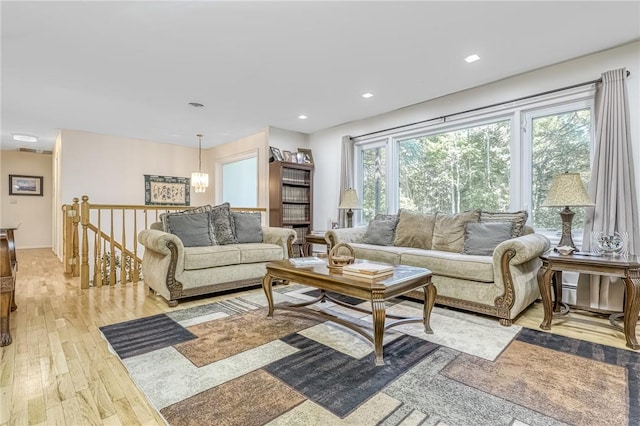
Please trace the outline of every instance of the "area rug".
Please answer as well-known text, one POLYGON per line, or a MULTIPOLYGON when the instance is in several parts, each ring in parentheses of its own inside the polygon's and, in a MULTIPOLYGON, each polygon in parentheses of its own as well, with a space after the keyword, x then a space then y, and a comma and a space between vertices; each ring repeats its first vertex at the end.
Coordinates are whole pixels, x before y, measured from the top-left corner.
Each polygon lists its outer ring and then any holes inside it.
MULTIPOLYGON (((339 325, 303 313, 277 310, 273 318, 266 318, 266 300, 261 290, 241 297, 103 327, 101 331, 140 389, 169 425, 451 425, 640 425, 640 356, 633 352, 514 326, 502 328, 495 319, 435 307, 431 323, 435 334, 427 335, 420 324, 403 325, 385 332, 384 366, 375 367, 372 344, 358 334, 339 325)), ((318 291, 298 284, 274 288, 274 302, 298 302, 314 298, 318 291)), ((368 326, 370 316, 327 302, 314 307, 368 326)), ((388 302, 388 313, 420 316, 422 306, 413 301, 399 299, 388 302)), ((367 308, 367 303, 348 297, 345 302, 367 308)))

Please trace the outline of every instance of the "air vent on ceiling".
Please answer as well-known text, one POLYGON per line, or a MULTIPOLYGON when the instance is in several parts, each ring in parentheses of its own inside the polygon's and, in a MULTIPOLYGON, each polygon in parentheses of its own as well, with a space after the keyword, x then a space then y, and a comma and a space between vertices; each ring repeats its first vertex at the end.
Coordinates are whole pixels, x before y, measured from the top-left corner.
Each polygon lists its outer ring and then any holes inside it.
POLYGON ((48 150, 36 149, 26 148, 22 148, 22 147, 18 149, 18 151, 23 152, 27 152, 43 154, 50 155, 52 154, 52 151, 48 150))

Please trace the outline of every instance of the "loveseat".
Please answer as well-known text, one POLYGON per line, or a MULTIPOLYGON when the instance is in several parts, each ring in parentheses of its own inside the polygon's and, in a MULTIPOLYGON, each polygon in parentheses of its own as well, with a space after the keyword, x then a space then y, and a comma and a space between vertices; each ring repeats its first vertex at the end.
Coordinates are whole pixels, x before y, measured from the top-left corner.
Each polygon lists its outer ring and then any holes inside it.
POLYGON ((260 226, 260 213, 239 212, 231 211, 227 202, 219 206, 204 206, 181 212, 160 215, 161 220, 139 233, 138 240, 145 248, 142 261, 142 270, 145 283, 149 289, 165 298, 170 307, 176 306, 181 298, 262 284, 261 283, 266 271, 265 265, 269 262, 289 258, 296 233, 292 229, 260 226))
MULTIPOLYGON (((475 210, 457 214, 424 214, 401 209, 398 215, 377 216, 366 228, 347 228, 327 231, 325 238, 331 247, 341 243, 348 243, 354 250, 356 258, 388 263, 424 267, 432 271, 432 280, 437 290, 436 304, 457 308, 497 317, 501 325, 510 326, 517 315, 539 297, 537 273, 541 263, 539 256, 550 248, 550 241, 526 225, 527 211, 504 213, 475 210)), ((409 293, 410 297, 422 298, 420 292, 409 293)))

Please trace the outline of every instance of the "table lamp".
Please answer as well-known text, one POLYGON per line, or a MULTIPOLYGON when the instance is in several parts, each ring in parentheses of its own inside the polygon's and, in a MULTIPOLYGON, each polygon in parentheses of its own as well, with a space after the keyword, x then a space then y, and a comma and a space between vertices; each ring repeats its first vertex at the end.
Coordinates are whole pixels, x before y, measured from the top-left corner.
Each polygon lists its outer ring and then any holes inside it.
POLYGON ((347 209, 347 226, 352 228, 352 223, 353 209, 361 209, 359 200, 355 189, 349 188, 342 193, 341 202, 338 208, 341 209, 347 209))
POLYGON ((574 212, 568 207, 583 207, 594 206, 587 193, 579 173, 571 173, 565 172, 565 173, 554 176, 547 197, 541 206, 544 207, 565 207, 560 213, 562 221, 562 236, 558 246, 569 246, 575 249, 576 247, 572 239, 571 229, 574 212))

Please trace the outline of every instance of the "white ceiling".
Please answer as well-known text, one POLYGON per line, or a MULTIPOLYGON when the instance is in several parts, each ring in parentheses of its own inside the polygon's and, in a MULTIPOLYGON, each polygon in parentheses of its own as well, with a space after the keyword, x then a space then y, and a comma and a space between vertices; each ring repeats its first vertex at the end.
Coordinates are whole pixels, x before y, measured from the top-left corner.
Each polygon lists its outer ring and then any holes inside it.
POLYGON ((270 126, 308 133, 378 114, 640 39, 640 1, 498 2, 362 2, 229 2, 197 1, 161 2, 16 2, 2 1, 0 10, 2 21, 2 150, 24 147, 51 149, 59 129, 72 129, 197 147, 196 133, 204 133, 203 148, 235 140, 270 126), (25 133, 39 137, 37 144, 13 142, 11 133, 25 133), (476 52, 482 60, 468 65, 463 58, 476 52), (195 109, 188 102, 202 102, 206 107, 195 109), (360 96, 367 91, 376 95, 368 100, 360 96), (310 117, 304 121, 297 118, 301 113, 310 117))

